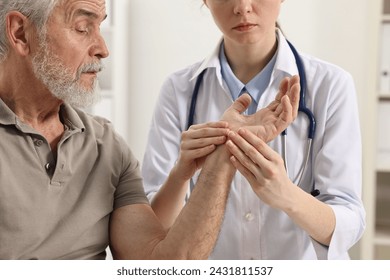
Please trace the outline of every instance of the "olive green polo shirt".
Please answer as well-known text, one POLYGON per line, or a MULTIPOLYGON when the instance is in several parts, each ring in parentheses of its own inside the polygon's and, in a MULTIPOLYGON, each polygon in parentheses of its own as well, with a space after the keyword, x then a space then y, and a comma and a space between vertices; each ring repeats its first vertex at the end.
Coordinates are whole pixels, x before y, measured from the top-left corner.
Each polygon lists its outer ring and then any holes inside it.
POLYGON ((53 157, 49 143, 35 130, 20 121, 16 115, 0 100, 0 259, 105 259, 105 250, 109 241, 109 220, 111 212, 115 209, 125 205, 148 202, 144 193, 139 164, 122 138, 115 132, 111 123, 103 118, 91 116, 80 110, 74 109, 67 105, 61 106, 61 115, 65 128, 65 132, 58 145, 57 158, 53 157))

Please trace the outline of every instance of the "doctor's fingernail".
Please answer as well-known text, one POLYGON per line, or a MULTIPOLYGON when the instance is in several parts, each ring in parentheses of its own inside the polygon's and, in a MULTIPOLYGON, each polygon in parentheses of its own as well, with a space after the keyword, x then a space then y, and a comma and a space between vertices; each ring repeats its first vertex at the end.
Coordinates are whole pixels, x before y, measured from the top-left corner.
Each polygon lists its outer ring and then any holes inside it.
POLYGON ((230 140, 229 139, 226 143, 226 145, 230 148, 234 148, 234 145, 232 141, 230 140))
POLYGON ((246 129, 242 128, 241 127, 238 131, 239 134, 242 135, 246 134, 246 129))

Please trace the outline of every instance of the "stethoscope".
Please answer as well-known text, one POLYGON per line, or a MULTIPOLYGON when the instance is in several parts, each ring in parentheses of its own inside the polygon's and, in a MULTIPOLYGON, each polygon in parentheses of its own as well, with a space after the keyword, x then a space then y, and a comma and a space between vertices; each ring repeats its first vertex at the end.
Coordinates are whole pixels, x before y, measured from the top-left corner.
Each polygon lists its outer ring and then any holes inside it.
MULTIPOLYGON (((304 66, 302 61, 297 51, 293 45, 288 41, 287 42, 290 48, 293 53, 299 73, 301 89, 300 90, 300 98, 299 103, 298 112, 305 114, 309 121, 308 132, 308 136, 306 150, 306 156, 303 163, 296 177, 293 181, 297 181, 299 183, 296 185, 300 185, 309 160, 312 148, 312 142, 315 135, 316 125, 316 121, 314 115, 311 110, 307 108, 305 100, 306 94, 306 76, 304 66)), ((201 84, 205 73, 207 69, 204 69, 197 78, 194 89, 192 95, 189 113, 188 115, 187 130, 194 122, 194 117, 197 99, 198 98, 199 90, 201 84)), ((289 174, 287 163, 287 129, 281 133, 282 140, 282 144, 283 148, 282 155, 287 174, 289 174)), ((314 196, 318 196, 320 192, 313 183, 312 189, 310 193, 314 196)))

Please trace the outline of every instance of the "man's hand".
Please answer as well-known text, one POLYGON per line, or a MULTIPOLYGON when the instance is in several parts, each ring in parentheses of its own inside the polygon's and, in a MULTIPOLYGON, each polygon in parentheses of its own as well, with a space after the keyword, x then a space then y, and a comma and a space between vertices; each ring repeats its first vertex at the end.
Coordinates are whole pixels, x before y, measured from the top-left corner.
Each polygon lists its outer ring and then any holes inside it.
POLYGON ((228 121, 230 130, 237 131, 239 128, 244 127, 256 135, 264 141, 269 142, 275 138, 290 125, 297 116, 298 112, 300 87, 298 75, 289 78, 289 77, 284 78, 280 84, 279 91, 274 101, 264 108, 251 115, 241 115, 247 109, 251 102, 251 98, 248 94, 244 94, 237 99, 224 113, 222 117, 222 121, 228 121))

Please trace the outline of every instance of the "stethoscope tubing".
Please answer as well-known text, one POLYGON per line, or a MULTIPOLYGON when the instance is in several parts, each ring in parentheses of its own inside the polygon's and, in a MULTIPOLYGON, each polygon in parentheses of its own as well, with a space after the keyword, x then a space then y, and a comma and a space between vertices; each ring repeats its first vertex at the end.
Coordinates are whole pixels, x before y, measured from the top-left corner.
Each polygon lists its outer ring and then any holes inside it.
POLYGON ((309 139, 313 139, 315 135, 316 125, 316 121, 314 115, 310 109, 306 106, 306 94, 307 86, 306 75, 304 69, 305 69, 302 61, 295 47, 287 40, 287 42, 294 56, 298 70, 300 81, 301 88, 300 89, 300 97, 298 111, 304 113, 307 117, 310 123, 308 129, 308 137, 309 139))

